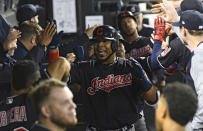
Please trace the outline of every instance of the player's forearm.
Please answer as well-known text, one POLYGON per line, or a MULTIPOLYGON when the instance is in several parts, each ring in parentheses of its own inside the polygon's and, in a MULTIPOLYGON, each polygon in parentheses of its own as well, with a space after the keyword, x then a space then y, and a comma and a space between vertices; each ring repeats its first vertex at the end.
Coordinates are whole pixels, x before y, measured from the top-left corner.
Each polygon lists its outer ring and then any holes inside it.
POLYGON ((158 98, 157 91, 156 87, 152 85, 152 88, 145 93, 144 96, 143 96, 146 101, 151 104, 155 104, 157 102, 158 98))
POLYGON ((152 70, 154 70, 160 68, 159 63, 157 59, 158 55, 162 52, 161 51, 162 42, 158 40, 154 40, 154 44, 152 53, 150 62, 152 63, 150 65, 152 70))

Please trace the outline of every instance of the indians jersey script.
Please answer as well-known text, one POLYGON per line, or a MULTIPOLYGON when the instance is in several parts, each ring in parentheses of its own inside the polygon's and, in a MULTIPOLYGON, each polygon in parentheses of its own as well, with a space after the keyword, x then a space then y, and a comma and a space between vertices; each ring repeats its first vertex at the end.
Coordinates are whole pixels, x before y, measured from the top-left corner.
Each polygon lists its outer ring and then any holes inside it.
POLYGON ((141 96, 143 93, 148 91, 152 86, 148 79, 146 74, 140 65, 136 60, 132 59, 126 59, 118 58, 114 63, 106 65, 93 60, 91 61, 78 63, 71 65, 71 83, 77 83, 81 85, 81 89, 83 97, 85 109, 85 112, 88 124, 93 125, 102 129, 114 129, 120 127, 122 127, 127 124, 131 124, 135 122, 140 116, 139 114, 142 109, 143 104, 143 100, 141 96))
POLYGON ((31 103, 28 97, 27 98, 27 94, 25 94, 21 95, 12 97, 8 97, 6 100, 1 102, 0 107, 0 131, 28 131, 37 119, 36 120, 36 115, 32 109, 31 103))
POLYGON ((136 59, 140 57, 146 57, 152 54, 152 49, 153 45, 151 41, 150 42, 150 38, 144 37, 139 37, 137 40, 129 44, 126 44, 124 45, 126 50, 126 55, 125 57, 127 58, 132 57, 136 59))

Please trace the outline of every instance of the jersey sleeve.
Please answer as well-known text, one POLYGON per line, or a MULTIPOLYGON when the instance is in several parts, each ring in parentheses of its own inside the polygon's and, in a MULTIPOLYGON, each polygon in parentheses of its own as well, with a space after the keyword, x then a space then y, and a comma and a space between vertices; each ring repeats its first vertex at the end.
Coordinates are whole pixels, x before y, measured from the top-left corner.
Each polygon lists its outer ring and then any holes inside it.
POLYGON ((141 65, 134 59, 133 58, 129 58, 129 59, 132 63, 133 67, 133 73, 136 73, 132 75, 135 77, 135 82, 139 83, 139 87, 140 86, 142 91, 145 92, 146 92, 152 88, 152 85, 146 73, 143 69, 141 65))
POLYGON ((157 57, 161 52, 162 51, 161 46, 162 46, 162 42, 158 40, 154 40, 154 48, 153 46, 152 54, 150 58, 151 58, 150 61, 151 64, 150 65, 152 70, 156 70, 156 69, 160 68, 159 65, 159 63, 157 57))
POLYGON ((179 45, 183 43, 178 43, 181 42, 178 38, 175 39, 170 42, 170 43, 169 47, 165 48, 157 58, 159 64, 162 68, 166 68, 175 62, 177 58, 181 52, 180 53, 179 45))

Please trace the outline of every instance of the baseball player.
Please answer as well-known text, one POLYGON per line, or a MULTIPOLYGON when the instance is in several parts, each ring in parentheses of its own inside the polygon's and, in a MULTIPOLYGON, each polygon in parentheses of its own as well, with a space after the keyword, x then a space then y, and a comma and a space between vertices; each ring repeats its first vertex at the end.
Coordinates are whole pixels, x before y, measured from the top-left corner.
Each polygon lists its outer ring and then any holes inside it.
POLYGON ((13 55, 14 51, 15 50, 17 46, 16 47, 16 42, 17 38, 19 38, 21 33, 20 31, 12 29, 2 16, 0 14, 0 100, 1 100, 7 96, 9 96, 11 92, 11 90, 12 89, 8 88, 10 83, 11 76, 11 72, 13 64, 14 62, 15 64, 15 60, 12 58, 10 57, 13 55))
POLYGON ((67 128, 73 126, 77 124, 76 111, 76 106, 74 102, 73 101, 73 95, 69 88, 65 85, 67 84, 55 79, 54 79, 51 79, 40 82, 40 84, 31 91, 30 96, 37 113, 39 117, 39 122, 36 122, 33 126, 30 131, 67 131, 67 128))
POLYGON ((125 54, 126 50, 125 51, 124 43, 127 44, 127 40, 126 42, 120 34, 119 32, 118 34, 119 38, 119 42, 118 47, 116 54, 117 57, 125 58, 125 54))
POLYGON ((179 38, 175 35, 175 38, 170 38, 173 40, 169 40, 169 46, 167 46, 163 51, 161 47, 162 46, 162 42, 167 35, 170 29, 170 27, 166 29, 164 20, 160 17, 157 17, 155 20, 154 25, 155 29, 154 40, 154 45, 152 53, 152 55, 150 56, 148 61, 151 68, 151 70, 164 69, 165 69, 165 72, 163 72, 167 75, 166 80, 167 84, 169 82, 175 81, 184 82, 185 78, 185 68, 190 57, 191 53, 189 49, 183 44, 179 38))
POLYGON ((121 33, 125 40, 129 42, 129 44, 125 45, 126 49, 126 56, 127 58, 131 57, 136 58, 141 57, 145 57, 151 55, 152 51, 152 49, 151 47, 153 46, 151 40, 150 42, 150 38, 139 36, 137 32, 137 25, 136 20, 132 12, 128 11, 122 11, 118 16, 118 28, 120 29, 121 33))
POLYGON ((131 131, 146 131, 146 127, 143 119, 141 114, 143 103, 144 100, 151 104, 156 103, 157 99, 156 93, 156 89, 152 85, 148 79, 146 74, 138 62, 132 58, 126 59, 116 57, 116 53, 118 46, 118 37, 117 30, 112 27, 107 25, 103 25, 96 28, 93 33, 94 48, 96 57, 96 60, 92 60, 84 62, 76 63, 71 66, 70 77, 71 83, 80 83, 83 98, 85 115, 86 121, 88 125, 86 131, 110 131, 114 130, 131 131))
POLYGON ((147 73, 150 79, 151 77, 151 72, 146 62, 147 59, 144 59, 148 56, 152 54, 152 49, 153 45, 149 37, 147 37, 139 36, 137 30, 137 22, 132 12, 128 11, 121 11, 117 18, 118 20, 118 27, 121 33, 121 34, 128 43, 129 44, 124 44, 126 51, 126 58, 132 57, 140 62, 140 63, 144 69, 147 73))
POLYGON ((186 83, 192 87, 195 91, 198 97, 198 108, 196 113, 192 121, 191 128, 192 126, 193 131, 202 131, 203 129, 203 123, 202 125, 203 119, 203 115, 202 117, 203 112, 202 107, 203 107, 202 98, 202 92, 203 94, 202 85, 203 80, 202 77, 202 57, 203 43, 202 45, 203 37, 203 16, 200 12, 192 10, 188 10, 183 12, 180 18, 180 20, 172 24, 175 26, 181 27, 180 28, 180 36, 184 42, 188 44, 189 48, 192 52, 191 58, 187 66, 187 76, 186 83))
POLYGON ((143 24, 143 14, 140 9, 140 7, 136 4, 128 4, 130 5, 126 5, 121 8, 121 11, 128 11, 132 12, 137 22, 137 26, 138 34, 141 36, 147 37, 151 37, 151 35, 153 32, 153 28, 146 26, 148 25, 143 24))
POLYGON ((33 61, 27 60, 23 60, 25 61, 20 61, 16 63, 13 67, 12 76, 12 86, 14 90, 14 92, 13 96, 5 98, 7 99, 3 101, 0 104, 0 117, 1 115, 0 124, 0 130, 3 131, 26 131, 30 129, 30 128, 34 123, 37 119, 36 115, 33 109, 32 110, 32 105, 28 95, 29 88, 32 87, 32 84, 38 81, 40 78, 39 66, 35 63, 33 61))
POLYGON ((37 8, 32 4, 25 4, 21 6, 20 6, 17 11, 16 14, 16 18, 19 24, 19 25, 25 21, 29 21, 39 23, 39 17, 38 19, 39 15, 38 17, 39 13, 38 8, 37 8))
POLYGON ((160 97, 156 111, 156 127, 157 131, 187 131, 186 127, 187 123, 193 119, 193 115, 194 116, 198 106, 198 102, 194 92, 190 87, 184 84, 178 82, 174 82, 167 85, 166 88, 163 89, 163 92, 160 97), (177 107, 178 105, 178 109, 177 107))
MULTIPOLYGON (((185 70, 187 63, 190 58, 191 53, 189 49, 185 46, 183 41, 182 41, 180 37, 179 39, 176 35, 175 38, 172 38, 169 43, 169 46, 164 50, 160 54, 161 50, 160 46, 162 44, 161 43, 157 41, 154 42, 154 46, 151 59, 151 60, 148 61, 151 62, 151 66, 152 70, 160 68, 165 69, 167 68, 170 69, 174 67, 170 65, 172 65, 175 63, 177 63, 176 68, 172 70, 174 75, 168 75, 166 79, 166 83, 167 82, 177 81, 184 82, 186 76, 184 75, 186 74, 185 70)), ((188 10, 196 10, 200 12, 203 12, 203 8, 202 3, 200 0, 195 0, 191 1, 189 0, 185 0, 181 2, 181 10, 182 12, 188 10)), ((168 3, 163 3, 167 5, 168 6, 162 6, 165 7, 161 10, 168 10, 169 12, 173 12, 172 14, 167 14, 168 17, 171 21, 174 16, 178 16, 173 14, 177 14, 174 8, 175 13, 172 9, 171 7, 170 9, 168 3)))

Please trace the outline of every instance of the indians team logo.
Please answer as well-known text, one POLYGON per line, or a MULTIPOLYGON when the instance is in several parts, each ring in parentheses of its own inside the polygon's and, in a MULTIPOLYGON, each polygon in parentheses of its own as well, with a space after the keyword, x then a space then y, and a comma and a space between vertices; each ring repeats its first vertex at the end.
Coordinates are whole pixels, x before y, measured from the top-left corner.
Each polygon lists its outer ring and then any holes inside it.
POLYGON ((128 53, 124 56, 127 58, 131 57, 135 58, 142 57, 146 57, 152 54, 152 49, 148 44, 147 46, 137 49, 133 49, 128 53))
POLYGON ((103 34, 103 28, 98 28, 97 31, 97 35, 100 36, 103 34))
POLYGON ((99 77, 96 77, 92 79, 91 84, 91 88, 90 86, 87 90, 87 93, 90 95, 95 95, 96 92, 100 90, 102 90, 109 93, 110 92, 114 89, 127 86, 132 85, 132 76, 130 72, 129 74, 119 75, 114 76, 114 74, 112 74, 108 75, 105 79, 99 79, 99 77))

